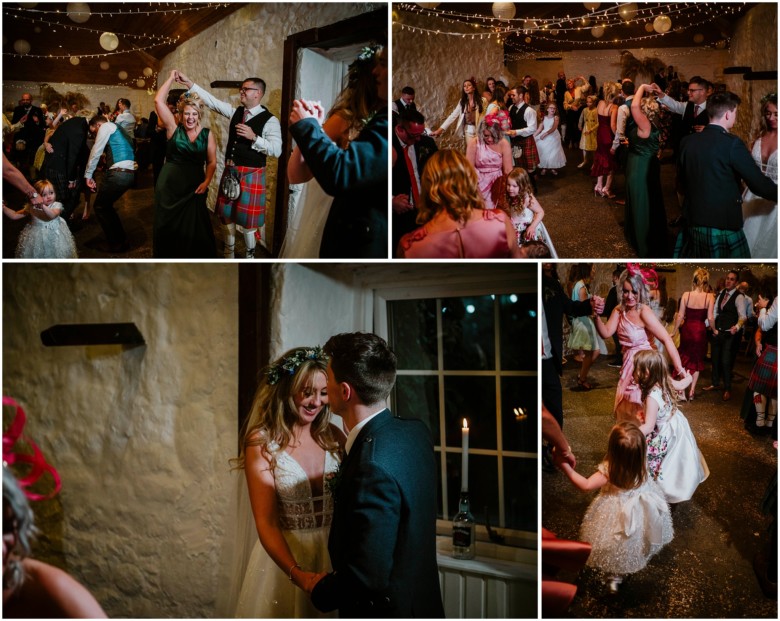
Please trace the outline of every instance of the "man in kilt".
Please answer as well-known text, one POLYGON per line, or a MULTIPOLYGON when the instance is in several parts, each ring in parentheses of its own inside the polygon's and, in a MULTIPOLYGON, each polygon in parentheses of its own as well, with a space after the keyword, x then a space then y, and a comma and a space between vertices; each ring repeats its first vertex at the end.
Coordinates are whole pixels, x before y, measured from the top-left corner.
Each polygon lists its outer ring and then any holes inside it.
POLYGON ((741 179, 753 193, 773 202, 777 202, 777 186, 769 177, 764 176, 741 139, 729 132, 736 120, 740 98, 731 92, 717 92, 707 99, 709 122, 703 131, 684 137, 681 142, 678 163, 678 182, 684 197, 683 214, 687 222, 677 240, 673 257, 700 258, 750 258, 750 252, 743 228, 741 179))
POLYGON ((526 90, 525 86, 519 85, 508 92, 514 104, 510 107, 509 112, 512 128, 507 134, 511 137, 511 141, 515 167, 525 168, 529 176, 535 193, 537 189, 536 176, 537 167, 540 161, 534 137, 537 127, 537 112, 524 101, 526 90))
POLYGON ((225 165, 219 188, 216 210, 226 228, 224 256, 229 259, 234 257, 236 225, 243 232, 246 245, 246 258, 254 258, 256 234, 258 230, 261 243, 266 246, 265 223, 266 197, 266 183, 265 174, 267 157, 279 157, 282 149, 282 139, 280 123, 260 102, 265 93, 266 85, 262 79, 253 77, 244 80, 239 91, 241 106, 235 108, 229 103, 218 100, 180 73, 178 82, 185 84, 191 92, 196 93, 207 107, 230 119, 228 142, 226 150, 225 165), (225 195, 224 182, 229 175, 239 180, 240 191, 235 199, 225 195))
POLYGON ((771 431, 777 412, 777 296, 775 296, 769 308, 769 299, 760 295, 755 307, 759 310, 758 325, 761 331, 761 341, 756 350, 759 356, 750 377, 747 390, 752 391, 752 401, 756 411, 755 427, 761 430, 771 431))

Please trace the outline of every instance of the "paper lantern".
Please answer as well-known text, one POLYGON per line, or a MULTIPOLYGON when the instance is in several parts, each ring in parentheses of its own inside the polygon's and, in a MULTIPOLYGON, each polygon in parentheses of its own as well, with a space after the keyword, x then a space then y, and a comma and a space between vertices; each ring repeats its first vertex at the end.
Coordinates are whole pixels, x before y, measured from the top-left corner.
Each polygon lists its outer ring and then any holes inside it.
POLYGON ((602 26, 596 26, 591 29, 591 33, 593 37, 597 39, 601 38, 604 34, 606 29, 602 26))
POLYGON ((549 31, 552 36, 556 36, 559 34, 559 30, 555 29, 549 31))
POLYGON ((120 80, 126 80, 128 76, 127 72, 123 70, 118 72, 118 76, 120 80))
POLYGON ((627 21, 635 18, 638 11, 638 6, 634 3, 627 3, 620 5, 618 10, 619 14, 622 19, 627 21))
POLYGON ((118 46, 119 40, 116 34, 109 32, 103 32, 100 37, 99 42, 102 48, 107 51, 111 51, 115 50, 118 46))
POLYGON ((143 75, 147 77, 151 77, 153 74, 154 73, 152 68, 148 67, 145 67, 143 70, 143 75))
POLYGON ((509 20, 515 17, 516 11, 514 3, 508 2, 494 2, 492 6, 492 12, 495 17, 501 20, 509 20))
POLYGON ((25 55, 29 53, 31 48, 29 42, 23 39, 18 39, 20 40, 15 41, 13 45, 14 49, 16 53, 21 55, 25 55))
POLYGON ((652 23, 650 22, 646 22, 644 26, 644 28, 648 33, 653 32, 654 32, 654 28, 652 23))
POLYGON ((89 20, 91 16, 90 8, 88 4, 84 3, 68 3, 66 9, 68 17, 73 21, 77 23, 83 23, 89 20))
POLYGON ((70 59, 70 63, 75 66, 76 64, 77 66, 80 62, 80 58, 76 56, 71 56, 70 59))
POLYGON ((108 62, 106 61, 102 61, 99 66, 103 70, 108 70, 110 66, 108 62))
POLYGON ((145 85, 145 80, 141 79, 137 79, 136 82, 136 86, 140 88, 143 88, 145 85))
POLYGON ((696 33, 693 37, 693 41, 697 44, 701 44, 704 40, 704 35, 700 33, 696 33))
POLYGON ((525 43, 530 44, 532 40, 530 36, 529 38, 528 36, 524 38, 525 43))
POLYGON ((662 15, 655 18, 653 22, 653 27, 656 32, 660 34, 665 33, 669 31, 672 25, 672 21, 667 15, 662 15))
POLYGON ((586 9, 590 11, 594 11, 598 9, 600 7, 600 3, 598 2, 584 2, 583 4, 586 9))
POLYGON ((590 18, 586 17, 582 17, 584 18, 581 18, 581 23, 585 26, 586 26, 590 25, 591 21, 590 18))

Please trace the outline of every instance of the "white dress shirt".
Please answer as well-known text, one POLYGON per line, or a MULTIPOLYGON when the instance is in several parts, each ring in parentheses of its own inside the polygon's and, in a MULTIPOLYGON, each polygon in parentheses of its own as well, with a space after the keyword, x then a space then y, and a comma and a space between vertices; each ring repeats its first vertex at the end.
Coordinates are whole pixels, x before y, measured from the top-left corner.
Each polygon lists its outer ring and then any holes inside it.
MULTIPOLYGON (((658 97, 658 102, 664 105, 671 111, 682 116, 685 112, 688 102, 680 102, 665 94, 662 96, 658 97)), ((699 113, 706 109, 706 99, 705 102, 701 104, 694 104, 699 106, 699 113)))
POLYGON ((763 308, 760 310, 758 318, 758 326, 763 331, 771 330, 777 323, 778 318, 777 301, 777 297, 775 297, 769 309, 763 308))
MULTIPOLYGON (((92 178, 98 164, 101 156, 108 142, 110 136, 117 131, 117 127, 114 123, 108 122, 104 122, 100 127, 96 136, 94 145, 90 153, 87 166, 84 175, 85 178, 90 179, 92 178)), ((125 160, 121 161, 115 161, 111 169, 137 170, 137 163, 133 160, 125 160)))
MULTIPOLYGON (((537 112, 529 105, 528 105, 523 115, 526 123, 526 128, 516 130, 512 130, 512 136, 523 137, 530 137, 537 131, 537 112)), ((519 110, 523 104, 519 106, 513 103, 513 106, 519 110)))
MULTIPOLYGON (((282 139, 280 123, 276 116, 271 116, 263 127, 262 135, 257 136, 251 148, 256 151, 275 157, 280 157, 282 149, 282 139)), ((194 83, 190 91, 198 95, 206 106, 229 119, 235 114, 236 109, 229 103, 217 99, 194 83)), ((248 110, 247 121, 263 111, 265 107, 260 104, 248 110)))
POLYGON ((631 114, 630 108, 633 95, 626 99, 625 104, 618 106, 616 125, 616 131, 612 145, 612 149, 617 150, 621 142, 621 140, 625 138, 625 130, 628 118, 631 114))
POLYGON ((368 422, 386 409, 384 406, 383 408, 364 419, 352 428, 349 433, 345 445, 345 451, 348 455, 361 430, 368 422))

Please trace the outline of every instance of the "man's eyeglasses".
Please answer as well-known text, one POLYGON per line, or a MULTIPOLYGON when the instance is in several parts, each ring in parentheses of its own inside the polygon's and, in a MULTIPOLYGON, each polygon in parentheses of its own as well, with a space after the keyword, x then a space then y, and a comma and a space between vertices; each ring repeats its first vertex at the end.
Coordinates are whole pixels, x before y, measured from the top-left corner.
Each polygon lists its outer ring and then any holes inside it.
POLYGON ((239 89, 239 92, 240 94, 244 94, 248 91, 258 91, 261 89, 255 88, 250 88, 252 87, 246 88, 248 87, 243 87, 239 89))
POLYGON ((689 87, 688 92, 693 92, 706 90, 702 88, 690 88, 689 87))

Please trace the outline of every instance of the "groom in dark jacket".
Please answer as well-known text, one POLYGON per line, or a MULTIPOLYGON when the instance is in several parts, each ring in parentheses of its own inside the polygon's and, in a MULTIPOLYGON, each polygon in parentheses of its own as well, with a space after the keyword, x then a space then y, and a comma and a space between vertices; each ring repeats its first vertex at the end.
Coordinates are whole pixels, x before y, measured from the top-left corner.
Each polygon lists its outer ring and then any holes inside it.
POLYGON ((329 551, 334 571, 321 578, 314 586, 311 595, 314 605, 324 613, 337 609, 341 617, 362 618, 444 617, 435 547, 436 499, 435 459, 429 431, 420 420, 396 418, 384 405, 395 381, 396 358, 383 339, 373 334, 347 333, 334 336, 325 345, 324 350, 330 357, 327 382, 330 408, 342 417, 350 430, 335 492, 335 507, 329 539, 329 551))

